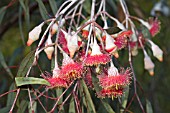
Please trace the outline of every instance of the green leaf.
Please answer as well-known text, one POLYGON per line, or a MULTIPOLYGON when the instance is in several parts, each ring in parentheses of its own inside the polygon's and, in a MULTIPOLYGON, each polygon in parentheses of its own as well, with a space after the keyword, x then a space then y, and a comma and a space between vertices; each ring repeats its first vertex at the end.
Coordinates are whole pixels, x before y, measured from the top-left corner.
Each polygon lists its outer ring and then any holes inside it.
POLYGON ((40 12, 41 15, 44 20, 46 20, 50 17, 48 17, 48 13, 45 6, 42 1, 43 0, 36 0, 38 3, 39 8, 40 12))
POLYGON ((110 5, 112 9, 112 12, 115 12, 113 13, 117 12, 117 7, 115 2, 117 1, 111 0, 107 0, 106 3, 107 1, 109 6, 110 5))
POLYGON ((11 107, 12 106, 7 106, 5 107, 0 109, 0 113, 8 113, 10 111, 11 107))
POLYGON ((27 30, 29 30, 30 26, 30 19, 29 6, 29 0, 19 0, 20 4, 24 10, 25 14, 25 17, 27 25, 27 30))
POLYGON ((153 113, 152 105, 151 104, 149 100, 146 100, 146 112, 149 113, 153 113))
POLYGON ((85 0, 84 3, 83 7, 85 11, 89 14, 90 14, 91 10, 91 2, 89 0, 85 0))
POLYGON ((101 101, 108 113, 115 113, 111 107, 104 99, 100 99, 101 101))
POLYGON ((16 61, 17 57, 21 58, 24 48, 23 46, 16 48, 12 54, 11 56, 8 64, 10 65, 14 65, 14 64, 16 61))
POLYGON ((56 0, 49 0, 49 3, 53 13, 55 15, 58 9, 57 6, 57 4, 56 0))
MULTIPOLYGON (((122 101, 122 107, 125 108, 126 108, 127 103, 129 94, 129 85, 128 87, 127 85, 126 90, 123 96, 121 97, 122 101)), ((120 109, 121 113, 125 112, 124 111, 124 109, 120 109)))
POLYGON ((25 76, 30 67, 31 67, 34 60, 34 51, 33 51, 29 53, 22 61, 20 65, 19 69, 17 73, 17 77, 21 77, 25 76))
POLYGON ((23 8, 19 7, 19 20, 18 18, 19 23, 19 27, 20 35, 24 46, 25 44, 24 33, 22 23, 22 9, 23 8))
POLYGON ((18 108, 17 113, 25 113, 25 111, 28 105, 28 101, 24 100, 22 100, 19 105, 18 108))
MULTIPOLYGON (((100 92, 102 88, 100 87, 98 83, 99 83, 99 81, 95 75, 92 75, 92 79, 94 87, 96 91, 96 92, 100 92)), ((109 113, 115 113, 111 107, 104 99, 100 99, 104 107, 107 111, 109 113)))
POLYGON ((81 83, 82 85, 84 90, 85 96, 86 99, 89 106, 91 112, 92 111, 94 113, 96 113, 95 107, 90 94, 88 88, 83 79, 82 78, 81 83))
MULTIPOLYGON (((34 112, 35 113, 37 113, 37 102, 35 101, 32 102, 33 105, 32 105, 34 112)), ((31 103, 29 101, 29 107, 28 105, 29 113, 32 113, 32 110, 30 105, 31 103)))
POLYGON ((108 29, 104 29, 108 32, 107 33, 111 34, 115 34, 121 31, 121 29, 117 27, 109 27, 108 29))
POLYGON ((76 113, 74 101, 73 96, 71 100, 70 100, 69 113, 76 113))
MULTIPOLYGON (((15 92, 12 92, 8 94, 7 98, 7 102, 6 106, 11 106, 15 98, 16 94, 15 92)), ((13 90, 15 89, 15 85, 16 84, 12 83, 9 89, 10 90, 8 91, 13 90)))
MULTIPOLYGON (((63 89, 61 88, 57 88, 56 91, 57 98, 58 97, 61 95, 62 95, 63 91, 63 89)), ((58 104, 62 104, 63 100, 63 96, 62 96, 59 101, 58 104)), ((64 108, 65 107, 61 106, 62 108, 60 109, 64 110, 64 108)))
POLYGON ((0 52, 0 62, 3 67, 11 78, 13 79, 13 75, 10 69, 7 65, 5 61, 4 57, 1 51, 0 52))
POLYGON ((142 32, 142 33, 145 39, 146 38, 151 39, 151 35, 149 29, 147 27, 143 26, 141 26, 142 32))
POLYGON ((32 84, 40 84, 50 86, 50 83, 44 79, 40 78, 30 77, 16 77, 15 80, 17 86, 27 85, 32 84))
POLYGON ((6 12, 6 6, 2 7, 0 9, 0 26, 3 19, 6 12))

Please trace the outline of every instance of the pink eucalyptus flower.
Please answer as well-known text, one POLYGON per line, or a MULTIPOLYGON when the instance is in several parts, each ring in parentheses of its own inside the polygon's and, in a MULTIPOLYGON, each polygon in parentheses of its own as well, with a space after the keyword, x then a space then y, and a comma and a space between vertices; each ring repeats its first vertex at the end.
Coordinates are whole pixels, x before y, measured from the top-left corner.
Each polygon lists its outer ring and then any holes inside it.
POLYGON ((78 78, 81 78, 82 76, 83 69, 82 65, 73 61, 73 59, 72 59, 65 53, 63 53, 63 58, 64 56, 62 65, 61 69, 62 68, 60 73, 63 77, 64 76, 65 79, 69 81, 70 80, 74 80, 78 78))

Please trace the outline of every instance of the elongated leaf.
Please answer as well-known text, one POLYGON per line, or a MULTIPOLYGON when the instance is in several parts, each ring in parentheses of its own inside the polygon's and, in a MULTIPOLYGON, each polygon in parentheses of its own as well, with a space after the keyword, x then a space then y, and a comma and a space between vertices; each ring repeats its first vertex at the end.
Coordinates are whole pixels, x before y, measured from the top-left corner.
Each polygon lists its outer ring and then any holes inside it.
POLYGON ((94 112, 92 113, 96 113, 96 112, 93 101, 92 100, 92 99, 87 86, 84 81, 85 80, 81 80, 81 83, 83 87, 85 93, 85 97, 89 105, 88 105, 90 109, 90 111, 94 112))
MULTIPOLYGON (((6 106, 11 106, 15 98, 16 94, 15 92, 10 92, 12 93, 9 93, 7 98, 7 102, 6 106)), ((16 84, 12 83, 9 89, 9 91, 15 89, 15 85, 16 84)))
POLYGON ((11 56, 8 64, 10 65, 14 65, 15 61, 17 57, 21 56, 22 52, 23 54, 24 47, 22 46, 23 47, 19 47, 15 49, 11 56))
POLYGON ((5 61, 4 57, 1 51, 0 52, 0 62, 3 67, 11 78, 13 79, 13 75, 11 71, 7 65, 5 61))
POLYGON ((48 18, 48 13, 45 6, 42 1, 43 0, 36 0, 38 3, 39 8, 40 12, 41 15, 44 20, 47 20, 48 18))
MULTIPOLYGON (((61 88, 62 89, 58 89, 60 88, 56 89, 56 94, 58 98, 63 92, 63 89, 61 88)), ((63 96, 62 96, 59 101, 58 104, 62 104, 63 100, 63 96)), ((64 110, 64 108, 65 107, 61 106, 61 110, 64 110)))
POLYGON ((153 113, 152 105, 151 104, 149 100, 146 100, 146 112, 149 113, 153 113))
POLYGON ((111 107, 104 99, 100 99, 108 113, 115 113, 111 107))
POLYGON ((27 85, 32 84, 37 84, 48 85, 49 86, 50 85, 49 82, 44 79, 40 78, 30 77, 16 77, 15 80, 17 86, 27 85))
POLYGON ((27 30, 29 30, 30 26, 30 19, 29 6, 29 0, 19 0, 20 4, 24 10, 25 14, 25 17, 27 25, 27 30))
POLYGON ((0 26, 3 19, 6 12, 6 6, 2 7, 0 9, 0 26))
POLYGON ((151 35, 149 29, 147 27, 143 26, 140 28, 142 29, 142 33, 145 39, 146 38, 151 39, 151 35))
POLYGON ((0 109, 0 113, 8 113, 10 111, 11 107, 12 106, 8 106, 0 109))
POLYGON ((19 20, 18 18, 19 24, 19 28, 20 34, 23 44, 24 45, 25 45, 24 32, 23 33, 22 20, 22 9, 23 8, 19 7, 19 20))
POLYGON ((57 7, 57 3, 56 0, 49 0, 50 6, 54 15, 55 15, 58 9, 57 7))
MULTIPOLYGON (((31 102, 33 103, 32 107, 33 107, 34 113, 37 113, 37 102, 35 101, 31 102)), ((31 110, 30 102, 28 108, 29 109, 29 113, 32 113, 32 109, 31 110)))
MULTIPOLYGON (((93 84, 96 91, 96 92, 100 92, 101 90, 101 88, 98 83, 99 83, 99 80, 96 78, 97 77, 93 75, 92 78, 93 84)), ((104 107, 107 111, 109 113, 115 113, 113 109, 111 107, 104 99, 100 99, 104 107)))
POLYGON ((73 97, 70 101, 69 112, 70 113, 76 113, 74 101, 73 97))
POLYGON ((108 5, 110 5, 112 9, 113 14, 114 13, 117 12, 117 7, 115 2, 117 1, 111 0, 107 0, 106 3, 108 2, 108 5))
POLYGON ((18 108, 17 113, 25 113, 25 111, 28 106, 28 101, 24 100, 22 100, 19 105, 18 108))
POLYGON ((91 10, 90 11, 91 7, 91 3, 90 0, 85 0, 84 3, 83 7, 88 14, 90 14, 91 10))
MULTIPOLYGON (((127 85, 126 90, 123 96, 121 97, 122 101, 122 107, 125 108, 126 108, 127 103, 128 99, 129 91, 129 85, 128 87, 127 85)), ((124 109, 120 109, 121 112, 123 113, 124 111, 124 109)))
POLYGON ((34 51, 33 51, 29 53, 22 61, 19 68, 17 75, 19 77, 25 76, 28 70, 32 64, 34 59, 34 51))

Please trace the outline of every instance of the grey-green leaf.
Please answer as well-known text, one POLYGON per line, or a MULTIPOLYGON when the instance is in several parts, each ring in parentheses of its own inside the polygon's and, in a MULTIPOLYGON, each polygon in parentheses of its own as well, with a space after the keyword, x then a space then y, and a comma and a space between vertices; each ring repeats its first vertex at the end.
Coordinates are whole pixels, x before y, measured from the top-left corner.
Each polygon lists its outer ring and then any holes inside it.
POLYGON ((17 74, 18 77, 22 77, 25 76, 30 67, 31 67, 34 60, 34 51, 31 52, 23 59, 21 63, 18 71, 17 74))
POLYGON ((28 101, 24 100, 22 100, 19 105, 18 108, 17 113, 25 113, 25 111, 28 105, 28 101))
POLYGON ((85 80, 81 80, 81 84, 82 84, 84 90, 85 96, 86 99, 88 104, 89 104, 89 108, 92 109, 90 111, 94 112, 92 113, 96 113, 96 112, 93 101, 92 100, 92 99, 87 86, 84 81, 85 80))
POLYGON ((0 26, 3 19, 6 12, 6 6, 2 7, 0 9, 0 26))
POLYGON ((13 75, 10 69, 7 65, 5 61, 4 57, 1 51, 0 52, 0 62, 3 67, 11 78, 13 79, 13 75))
POLYGON ((32 84, 38 84, 50 86, 50 83, 44 79, 40 78, 30 77, 16 77, 15 80, 17 86, 27 85, 32 84))
POLYGON ((151 104, 149 100, 146 100, 146 112, 149 113, 153 113, 152 105, 151 104))
POLYGON ((55 15, 58 9, 57 6, 57 4, 56 0, 49 0, 49 3, 53 13, 55 15))
POLYGON ((46 20, 50 17, 48 17, 48 13, 45 6, 42 1, 43 0, 36 0, 38 3, 39 8, 40 12, 41 15, 44 20, 46 20))
POLYGON ((7 106, 5 107, 0 109, 0 113, 8 113, 10 111, 11 107, 12 106, 7 106))
POLYGON ((101 101, 108 113, 115 113, 109 104, 103 99, 101 99, 101 101))
POLYGON ((73 97, 70 101, 69 112, 70 113, 76 113, 75 108, 74 100, 73 97))
MULTIPOLYGON (((12 92, 8 94, 7 100, 7 104, 5 105, 10 106, 11 106, 15 98, 16 94, 15 92, 12 92)), ((15 85, 16 84, 12 83, 9 89, 9 91, 14 90, 15 89, 15 85)))
POLYGON ((141 26, 142 32, 142 33, 145 39, 146 38, 151 39, 151 35, 149 29, 147 27, 143 26, 141 26))
POLYGON ((29 108, 29 113, 32 113, 32 110, 33 108, 34 112, 35 113, 37 113, 37 103, 38 102, 34 101, 32 103, 32 109, 31 108, 30 103, 31 105, 30 101, 29 103, 28 110, 29 108))
MULTIPOLYGON (((122 101, 122 107, 125 108, 126 108, 127 103, 129 94, 129 86, 126 86, 126 90, 123 96, 121 97, 122 101)), ((121 112, 123 113, 124 111, 124 109, 120 109, 121 112)))

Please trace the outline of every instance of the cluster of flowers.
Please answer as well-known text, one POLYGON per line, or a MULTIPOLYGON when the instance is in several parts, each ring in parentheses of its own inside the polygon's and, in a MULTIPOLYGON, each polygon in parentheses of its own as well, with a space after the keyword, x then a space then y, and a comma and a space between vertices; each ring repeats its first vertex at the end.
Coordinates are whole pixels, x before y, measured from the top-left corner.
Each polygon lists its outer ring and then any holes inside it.
MULTIPOLYGON (((155 57, 162 61, 162 55, 163 53, 161 49, 149 39, 145 37, 140 30, 136 30, 132 25, 130 30, 125 29, 124 25, 116 19, 117 26, 122 30, 115 34, 110 34, 98 24, 94 22, 87 21, 83 26, 79 27, 77 31, 67 32, 63 27, 65 20, 63 19, 59 22, 52 23, 48 32, 48 37, 46 38, 44 37, 40 40, 39 45, 44 43, 44 50, 47 55, 48 59, 52 59, 53 55, 55 58, 57 57, 56 52, 58 49, 63 55, 62 66, 59 66, 56 59, 54 70, 53 68, 53 74, 51 77, 47 77, 43 76, 51 85, 52 88, 67 88, 70 83, 78 79, 84 79, 89 87, 93 89, 92 72, 99 80, 99 84, 102 89, 100 92, 97 92, 98 97, 118 97, 122 95, 126 86, 130 84, 131 78, 131 69, 129 68, 125 69, 121 68, 119 69, 113 65, 112 57, 119 58, 118 50, 119 51, 130 46, 131 54, 136 56, 138 48, 142 48, 144 52, 144 62, 145 68, 152 76, 154 73, 154 65, 144 48, 146 43, 149 42, 152 50, 155 57), (52 38, 56 35, 56 39, 55 43, 52 42, 52 38)), ((135 18, 139 22, 147 28, 151 35, 151 36, 155 36, 159 32, 160 28, 160 23, 157 18, 152 18, 147 22, 139 18, 135 18)), ((44 22, 39 25, 35 27, 32 31, 29 32, 29 37, 27 43, 28 47, 35 41, 39 39, 39 36, 42 30, 42 26, 46 23, 44 22)), ((135 17, 130 17, 133 19, 135 17)))

